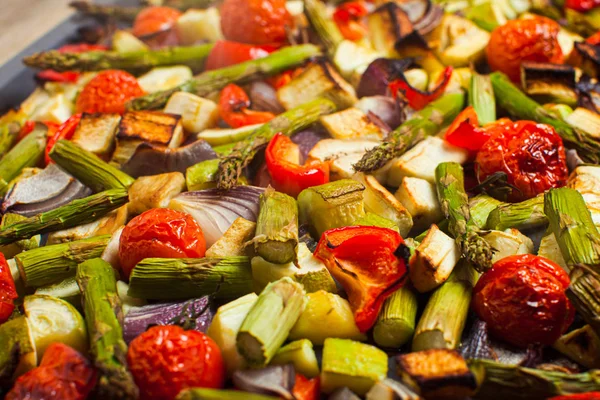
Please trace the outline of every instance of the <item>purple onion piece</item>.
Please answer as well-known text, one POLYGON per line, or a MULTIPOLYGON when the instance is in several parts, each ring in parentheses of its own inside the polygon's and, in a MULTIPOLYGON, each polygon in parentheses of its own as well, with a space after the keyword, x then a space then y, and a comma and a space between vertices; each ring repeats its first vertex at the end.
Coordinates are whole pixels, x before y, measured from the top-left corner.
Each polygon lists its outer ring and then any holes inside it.
POLYGON ((367 68, 363 74, 360 81, 357 92, 359 97, 371 96, 375 96, 379 95, 384 96, 388 94, 388 84, 397 76, 402 73, 412 65, 414 61, 413 59, 392 59, 380 58, 373 61, 367 68))
POLYGON ((324 129, 315 127, 313 128, 301 131, 295 134, 291 137, 292 141, 299 146, 300 154, 300 163, 304 164, 308 156, 308 154, 318 142, 322 140, 330 137, 328 133, 324 129))
POLYGON ((404 111, 400 109, 399 105, 393 98, 385 96, 370 96, 361 98, 356 104, 355 106, 368 115, 370 112, 374 114, 383 122, 393 130, 400 126, 404 119, 404 111))
POLYGON ((269 84, 263 81, 257 81, 250 84, 249 87, 248 94, 251 101, 251 108, 260 111, 266 111, 278 114, 284 112, 285 110, 278 100, 276 90, 269 84))
POLYGON ((236 387, 247 392, 260 394, 277 396, 283 399, 287 399, 291 400, 295 398, 292 393, 295 382, 295 371, 292 364, 285 365, 271 366, 262 369, 246 370, 239 370, 233 373, 233 382, 236 387))

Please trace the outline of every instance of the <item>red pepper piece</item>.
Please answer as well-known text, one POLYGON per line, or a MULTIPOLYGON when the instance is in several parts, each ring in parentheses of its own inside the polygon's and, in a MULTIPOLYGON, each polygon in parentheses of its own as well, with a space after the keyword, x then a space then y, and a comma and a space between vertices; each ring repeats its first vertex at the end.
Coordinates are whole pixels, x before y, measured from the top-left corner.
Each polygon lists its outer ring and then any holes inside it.
POLYGON ((292 142, 290 138, 278 132, 273 138, 267 147, 265 154, 266 165, 272 180, 272 184, 276 190, 287 194, 296 198, 301 191, 309 187, 321 185, 329 182, 329 164, 317 161, 309 162, 303 165, 299 165, 299 153, 298 146, 292 142))
POLYGON ((267 79, 266 80, 273 88, 278 89, 284 86, 296 77, 300 75, 304 70, 304 68, 300 67, 299 68, 293 69, 288 70, 267 79))
POLYGON ((591 10, 600 6, 600 0, 566 0, 565 4, 565 8, 572 9, 581 12, 586 12, 591 10))
MULTIPOLYGON (((45 81, 69 83, 73 83, 77 81, 81 74, 73 71, 59 72, 50 69, 41 71, 36 75, 38 79, 45 81)), ((62 53, 81 53, 91 51, 107 51, 108 47, 101 45, 95 45, 83 43, 76 44, 64 45, 57 50, 62 53)))
POLYGON ((586 393, 582 393, 567 395, 557 396, 547 399, 550 400, 600 400, 600 392, 590 392, 586 393))
POLYGON ((62 53, 82 53, 92 51, 105 51, 109 50, 107 46, 95 44, 79 43, 71 44, 61 46, 58 51, 62 53))
POLYGON ((82 115, 81 113, 72 116, 59 127, 54 135, 49 138, 45 151, 45 161, 47 165, 53 162, 49 155, 52 149, 57 142, 62 139, 70 140, 73 136, 78 125, 81 119, 82 115))
POLYGON ((400 92, 411 107, 416 110, 421 110, 430 103, 440 97, 444 92, 452 76, 453 68, 448 66, 441 75, 439 84, 434 90, 427 92, 422 91, 410 86, 410 85, 402 73, 399 78, 391 82, 388 87, 394 98, 396 98, 400 92))
POLYGON ((216 42, 207 59, 205 65, 205 70, 212 70, 238 64, 247 61, 262 58, 277 50, 277 46, 264 45, 260 46, 241 43, 230 41, 222 40, 216 42))
POLYGON ((268 122, 275 117, 274 113, 254 111, 247 109, 251 105, 249 97, 242 88, 234 84, 230 84, 221 91, 219 103, 220 118, 233 128, 237 128, 249 125, 265 123, 268 122))
POLYGON ((476 151, 480 150, 484 143, 489 139, 490 135, 483 129, 479 127, 478 118, 475 109, 471 106, 469 106, 458 115, 448 129, 445 135, 445 139, 452 145, 472 151, 476 151))
POLYGON ((25 122, 21 128, 17 137, 17 142, 18 142, 24 138, 30 133, 32 132, 35 127, 35 121, 29 120, 27 121, 25 121, 25 122))
POLYGON ((600 31, 592 35, 586 39, 586 42, 595 46, 600 45, 600 31))
POLYGON ((14 300, 18 298, 18 296, 10 268, 3 254, 0 252, 0 324, 6 322, 13 312, 14 308, 14 300))
POLYGON ((316 400, 320 399, 320 381, 318 377, 311 379, 309 379, 300 374, 296 373, 295 378, 295 384, 292 392, 294 399, 299 400, 316 400))
POLYGON ((324 232, 315 252, 315 256, 324 262, 326 266, 335 279, 344 287, 348 295, 349 302, 353 310, 356 324, 361 332, 367 332, 374 324, 385 299, 405 283, 408 271, 407 265, 410 252, 399 233, 386 228, 361 226, 352 226, 333 229, 324 232))
POLYGON ((361 18, 365 17, 368 13, 362 1, 354 1, 350 2, 347 2, 337 7, 333 15, 333 19, 345 39, 353 41, 357 41, 363 38, 367 32, 366 26, 362 23, 361 18))

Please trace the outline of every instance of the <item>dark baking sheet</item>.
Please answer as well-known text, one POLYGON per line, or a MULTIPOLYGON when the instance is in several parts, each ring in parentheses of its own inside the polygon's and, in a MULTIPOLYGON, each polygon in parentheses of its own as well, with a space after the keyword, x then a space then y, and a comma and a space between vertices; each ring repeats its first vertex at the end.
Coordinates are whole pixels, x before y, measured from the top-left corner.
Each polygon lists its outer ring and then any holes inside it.
MULTIPOLYGON (((20 53, 0 67, 0 114, 11 108, 16 107, 35 89, 36 83, 34 77, 35 71, 24 66, 21 61, 24 56, 37 52, 55 48, 72 41, 77 41, 77 29, 82 26, 94 24, 94 20, 90 18, 82 18, 77 16, 73 16, 58 25, 20 53)), ((122 0, 118 1, 95 1, 100 4, 112 4, 127 5, 132 6, 140 3, 135 0, 122 0)))

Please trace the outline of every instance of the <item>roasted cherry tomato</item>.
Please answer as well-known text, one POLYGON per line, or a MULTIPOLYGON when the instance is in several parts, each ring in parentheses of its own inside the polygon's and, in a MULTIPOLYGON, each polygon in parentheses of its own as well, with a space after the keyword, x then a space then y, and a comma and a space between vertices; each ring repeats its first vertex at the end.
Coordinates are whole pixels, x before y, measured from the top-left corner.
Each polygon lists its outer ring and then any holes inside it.
POLYGON ((15 308, 14 301, 18 296, 10 268, 3 254, 0 252, 0 324, 6 322, 12 314, 15 308))
POLYGON ((295 378, 295 383, 292 392, 295 400, 316 400, 320 399, 320 380, 318 377, 311 379, 309 379, 300 374, 296 373, 295 378))
MULTIPOLYGON (((73 83, 77 81, 81 75, 80 73, 73 71, 58 72, 50 69, 39 72, 35 77, 44 81, 58 82, 73 83)), ((64 53, 80 53, 92 51, 105 51, 109 49, 105 46, 101 45, 95 45, 83 43, 79 43, 77 44, 71 44, 60 47, 57 51, 64 53)))
POLYGON ((440 77, 440 80, 436 88, 431 91, 427 92, 422 91, 411 86, 402 73, 399 78, 389 83, 388 87, 393 97, 395 98, 399 95, 406 100, 411 107, 415 110, 421 110, 430 103, 442 96, 445 91, 447 86, 450 81, 453 72, 453 68, 449 66, 445 69, 440 77))
POLYGON ((251 103, 249 98, 245 91, 240 87, 234 84, 229 84, 221 91, 219 103, 219 111, 221 119, 233 128, 237 128, 250 125, 266 123, 275 117, 274 113, 249 110, 251 103))
POLYGON ((56 129, 56 131, 48 140, 45 151, 45 161, 47 165, 53 162, 49 155, 55 144, 61 139, 70 140, 73 136, 80 122, 82 115, 81 113, 72 116, 66 121, 56 129))
POLYGON ((265 57, 278 48, 269 45, 257 46, 223 40, 216 42, 207 59, 205 65, 205 70, 212 70, 238 64, 247 61, 265 57))
POLYGON ((506 257, 496 262, 491 270, 484 273, 474 288, 472 305, 479 318, 486 322, 491 333, 507 342, 520 347, 526 347, 531 344, 540 344, 551 345, 563 334, 574 320, 574 308, 564 293, 570 283, 569 275, 558 265, 546 258, 529 254, 523 254, 506 257))
POLYGON ((476 151, 480 150, 484 143, 489 139, 490 135, 486 130, 479 127, 478 118, 475 109, 471 106, 469 106, 458 115, 448 129, 445 135, 445 139, 452 145, 472 151, 476 151))
POLYGON ((410 252, 399 233, 391 229, 367 226, 351 226, 329 230, 323 233, 315 252, 315 256, 324 262, 331 274, 344 288, 348 295, 348 299, 353 311, 356 324, 361 332, 366 332, 372 327, 386 298, 403 285, 408 274, 408 260, 410 252))
POLYGON ((140 391, 140 397, 144 399, 165 400, 174 400, 181 390, 192 387, 211 388, 222 388, 224 384, 225 374, 222 356, 219 348, 211 338, 199 331, 187 331, 178 326, 168 325, 153 327, 136 338, 131 343, 128 350, 127 359, 129 368, 140 391))
POLYGON ((276 190, 297 198, 301 191, 307 188, 324 184, 329 182, 329 164, 318 161, 309 162, 304 165, 299 165, 299 150, 297 145, 292 142, 290 138, 278 132, 273 138, 267 147, 265 154, 266 165, 272 180, 272 184, 276 190))
POLYGON ((476 157, 476 169, 479 180, 483 181, 489 176, 497 172, 504 172, 507 176, 507 182, 515 188, 510 191, 509 200, 514 201, 526 200, 544 192, 549 189, 564 186, 568 177, 565 150, 561 138, 551 126, 530 121, 518 121, 511 125, 490 128, 497 131, 483 145, 476 157))
POLYGON ((225 0, 221 6, 221 28, 226 39, 238 42, 253 44, 281 44, 287 42, 287 30, 292 26, 292 19, 287 9, 285 0, 225 0))
POLYGON ((145 258, 200 258, 204 256, 206 249, 206 244, 202 229, 190 215, 169 209, 151 209, 132 219, 125 227, 121 235, 119 249, 119 255, 122 271, 127 279, 137 263, 145 258))
POLYGON ((590 392, 586 393, 582 393, 567 395, 557 396, 547 399, 550 400, 600 400, 600 392, 590 392))
POLYGON ((366 16, 368 12, 362 1, 353 1, 344 3, 337 7, 333 15, 333 20, 337 25, 344 38, 353 41, 361 40, 367 34, 367 28, 361 19, 366 16))
POLYGON ((562 64, 565 60, 557 38, 560 28, 559 24, 545 17, 536 17, 531 19, 521 19, 509 21, 492 32, 487 49, 487 60, 492 70, 503 72, 516 82, 520 82, 520 68, 523 61, 545 62, 562 64))
POLYGON ((565 4, 565 8, 572 9, 581 12, 586 12, 598 7, 600 7, 600 0, 566 0, 565 4))
POLYGON ((76 101, 76 111, 79 113, 85 112, 90 113, 124 113, 126 103, 136 97, 142 96, 144 92, 133 75, 121 70, 107 70, 100 73, 96 76, 83 88, 76 101))
POLYGON ((5 400, 42 399, 85 400, 95 386, 97 379, 97 373, 89 360, 75 350, 62 343, 53 343, 46 350, 39 366, 19 377, 11 391, 6 395, 5 400))
POLYGON ((132 31, 135 36, 140 37, 156 34, 168 30, 174 26, 181 14, 179 10, 170 7, 158 6, 152 6, 143 9, 136 17, 134 22, 132 31))

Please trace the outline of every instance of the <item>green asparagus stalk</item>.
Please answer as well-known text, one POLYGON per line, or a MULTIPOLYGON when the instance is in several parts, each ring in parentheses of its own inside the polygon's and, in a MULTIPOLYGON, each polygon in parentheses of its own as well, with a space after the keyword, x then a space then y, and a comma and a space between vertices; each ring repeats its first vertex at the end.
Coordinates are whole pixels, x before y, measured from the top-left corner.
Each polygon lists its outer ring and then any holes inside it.
POLYGON ((204 72, 192 79, 173 89, 150 94, 133 100, 127 107, 133 110, 160 109, 164 106, 172 94, 178 91, 192 92, 202 97, 219 90, 231 83, 245 83, 257 77, 274 75, 299 65, 307 60, 320 54, 319 49, 313 45, 308 44, 304 45, 286 47, 263 58, 248 61, 224 68, 204 72))
POLYGON ((194 388, 190 389, 185 389, 180 392, 176 398, 176 400, 276 400, 279 398, 260 394, 252 393, 235 390, 222 390, 198 388, 194 388))
POLYGON ((332 101, 325 99, 318 99, 287 111, 279 115, 253 132, 251 135, 237 144, 232 153, 222 159, 219 165, 218 178, 218 187, 221 189, 229 189, 236 185, 243 169, 252 161, 258 150, 267 144, 275 134, 280 132, 288 136, 310 125, 318 120, 320 116, 335 112, 337 107, 332 101))
POLYGON ((26 287, 39 287, 55 283, 75 275, 76 271, 77 265, 87 260, 101 256, 112 235, 104 235, 76 241, 46 246, 26 251, 15 256, 15 260, 19 270, 22 279, 26 287))
POLYGON ((482 125, 496 121, 496 105, 493 88, 489 76, 481 75, 474 71, 473 70, 469 93, 469 104, 473 106, 478 116, 478 122, 482 125))
POLYGON ((411 339, 415 329, 418 304, 415 290, 409 285, 405 285, 392 294, 385 302, 380 312, 373 331, 373 336, 376 343, 380 346, 394 348, 399 348, 411 339))
POLYGON ((486 228, 493 230, 503 230, 511 228, 520 229, 525 229, 541 227, 547 224, 547 219, 544 213, 544 196, 543 194, 519 203, 505 203, 500 205, 490 213, 487 221, 486 228))
POLYGON ((127 189, 112 189, 84 198, 75 200, 66 205, 47 212, 42 213, 11 225, 0 230, 0 245, 14 242, 18 240, 29 238, 38 234, 48 233, 88 223, 97 220, 112 211, 127 203, 128 199, 127 189))
POLYGON ((478 271, 484 271, 490 269, 492 265, 492 258, 493 254, 490 245, 478 234, 479 230, 471 221, 469 204, 467 195, 464 189, 464 177, 463 170, 460 164, 452 162, 446 162, 438 165, 436 169, 436 185, 438 196, 443 214, 445 215, 449 222, 449 232, 455 239, 461 250, 462 256, 468 260, 478 271))
POLYGON ((551 229, 555 236, 564 259, 570 270, 571 283, 566 293, 579 313, 598 335, 600 335, 600 233, 594 224, 590 213, 581 194, 573 189, 564 187, 559 189, 553 189, 545 194, 545 212, 549 220, 551 229))
POLYGON ((127 346, 123 339, 122 324, 123 316, 121 306, 121 301, 117 293, 115 274, 111 265, 99 258, 95 258, 84 262, 77 267, 77 282, 83 295, 83 305, 90 341, 90 350, 94 363, 100 374, 96 389, 96 397, 104 399, 134 400, 138 398, 138 390, 127 367, 126 360, 127 346))
POLYGON ((469 310, 473 288, 478 279, 479 275, 467 261, 461 260, 445 283, 435 290, 428 302, 416 328, 412 343, 412 352, 437 348, 456 349, 459 344, 469 310))
POLYGON ((468 360, 470 368, 476 376, 478 381, 482 381, 476 397, 482 399, 545 399, 555 396, 600 391, 600 370, 591 370, 587 372, 575 374, 522 367, 514 365, 509 365, 489 360, 479 359, 468 360))
POLYGON ((92 153, 85 150, 73 142, 66 140, 59 140, 54 146, 50 154, 50 158, 58 164, 64 170, 95 191, 123 188, 127 188, 133 184, 134 179, 125 173, 103 161, 92 153))
POLYGON ((170 47, 154 50, 142 50, 124 53, 113 51, 95 51, 80 53, 68 53, 52 50, 33 54, 23 59, 24 64, 32 68, 56 70, 60 72, 69 71, 97 71, 109 69, 120 69, 132 72, 138 72, 148 70, 156 67, 176 65, 188 65, 192 67, 201 67, 204 59, 208 56, 214 45, 209 43, 192 46, 170 47))
POLYGON ((251 268, 249 258, 241 256, 222 258, 184 259, 169 259, 153 258, 145 259, 138 263, 131 274, 128 295, 136 298, 172 300, 193 298, 208 295, 213 295, 218 299, 231 300, 253 292, 251 268))
MULTIPOLYGON (((17 254, 22 252, 38 248, 40 246, 41 238, 40 234, 30 238, 18 241, 10 245, 0 247, 0 251, 4 254, 7 259, 13 257, 17 254)), ((9 213, 5 213, 2 217, 0 228, 1 229, 26 219, 28 218, 19 214, 9 213)))
POLYGON ((4 194, 9 182, 20 174, 23 168, 36 166, 42 158, 46 145, 47 127, 39 122, 35 127, 33 131, 29 134, 8 152, 0 161, 0 194, 4 194))
POLYGON ((503 73, 495 72, 490 75, 496 99, 500 107, 506 110, 512 115, 520 119, 532 120, 553 126, 556 131, 562 138, 566 147, 576 149, 579 155, 584 161, 596 164, 600 163, 600 142, 591 135, 579 129, 574 128, 565 122, 552 115, 539 104, 530 98, 516 86, 503 73))
POLYGON ((390 133, 387 139, 380 145, 368 151, 358 163, 354 165, 355 170, 361 172, 371 172, 381 168, 389 161, 404 154, 405 152, 428 136, 432 136, 436 134, 441 130, 443 126, 453 121, 462 109, 464 102, 464 95, 461 93, 451 93, 443 96, 415 114, 412 118, 401 125, 397 129, 390 133))
POLYGON ((114 19, 126 22, 133 22, 142 9, 141 7, 128 7, 96 4, 92 2, 84 0, 78 0, 69 2, 69 6, 75 9, 82 14, 89 16, 114 19))
POLYGON ((277 281, 270 283, 261 293, 242 324, 236 339, 238 350, 250 366, 261 367, 269 363, 278 350, 287 338, 291 329, 304 309, 304 290, 301 284, 294 282, 291 278, 285 277, 277 281))
POLYGON ((304 0, 304 11, 307 18, 323 44, 330 59, 334 59, 335 53, 338 46, 344 39, 344 38, 336 24, 328 15, 326 5, 318 0, 304 0))
POLYGON ((285 194, 276 191, 270 187, 261 195, 260 204, 260 210, 257 222, 256 232, 254 240, 254 245, 257 255, 269 262, 279 264, 285 264, 294 261, 296 258, 298 242, 298 207, 295 199, 285 194))

